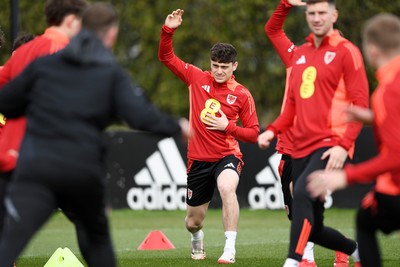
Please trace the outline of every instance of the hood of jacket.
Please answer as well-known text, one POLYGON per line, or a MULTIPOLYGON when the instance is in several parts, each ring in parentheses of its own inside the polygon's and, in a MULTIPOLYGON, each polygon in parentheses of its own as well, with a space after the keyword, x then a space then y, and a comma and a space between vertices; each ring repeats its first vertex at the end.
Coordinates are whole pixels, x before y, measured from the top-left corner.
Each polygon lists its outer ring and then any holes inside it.
POLYGON ((80 64, 84 65, 89 64, 96 64, 107 65, 115 63, 115 59, 110 50, 105 47, 102 42, 97 36, 94 32, 86 29, 82 29, 80 33, 75 37, 73 38, 68 46, 60 52, 61 56, 67 60, 80 64))

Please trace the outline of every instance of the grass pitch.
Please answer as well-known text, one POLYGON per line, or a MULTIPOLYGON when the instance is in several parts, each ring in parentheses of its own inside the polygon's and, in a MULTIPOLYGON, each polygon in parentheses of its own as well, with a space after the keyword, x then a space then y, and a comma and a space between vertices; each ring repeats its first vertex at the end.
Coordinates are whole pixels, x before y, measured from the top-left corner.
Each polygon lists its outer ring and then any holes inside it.
MULTIPOLYGON (((207 259, 203 261, 194 261, 190 259, 190 236, 184 227, 185 211, 147 211, 115 210, 110 213, 110 217, 114 246, 118 259, 119 267, 146 266, 169 266, 173 267, 186 266, 218 266, 217 259, 223 253, 224 239, 220 210, 210 210, 206 218, 204 230, 207 259), (161 230, 174 245, 176 249, 159 251, 136 250, 151 230, 161 230)), ((235 266, 262 266, 267 267, 282 266, 287 254, 289 235, 289 222, 284 211, 258 210, 241 210, 241 215, 236 246, 237 253, 235 266)), ((44 228, 36 235, 17 262, 17 267, 43 267, 55 250, 59 247, 67 247, 87 266, 82 259, 77 244, 73 226, 62 214, 56 213, 44 228)), ((350 237, 354 237, 354 226, 355 210, 331 209, 325 212, 326 224, 340 230, 344 234, 350 237)), ((379 235, 385 267, 400 267, 400 245, 398 233, 388 236, 379 235)), ((314 253, 318 267, 333 267, 334 252, 317 246, 314 253)))

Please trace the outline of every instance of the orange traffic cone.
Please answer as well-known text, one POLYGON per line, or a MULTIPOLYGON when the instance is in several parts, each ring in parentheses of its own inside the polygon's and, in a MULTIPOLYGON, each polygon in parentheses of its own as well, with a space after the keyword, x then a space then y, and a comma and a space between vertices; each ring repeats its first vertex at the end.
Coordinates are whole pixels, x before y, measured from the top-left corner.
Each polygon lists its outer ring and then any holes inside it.
POLYGON ((156 230, 150 232, 143 241, 138 248, 138 250, 164 250, 175 249, 175 247, 161 231, 156 230))

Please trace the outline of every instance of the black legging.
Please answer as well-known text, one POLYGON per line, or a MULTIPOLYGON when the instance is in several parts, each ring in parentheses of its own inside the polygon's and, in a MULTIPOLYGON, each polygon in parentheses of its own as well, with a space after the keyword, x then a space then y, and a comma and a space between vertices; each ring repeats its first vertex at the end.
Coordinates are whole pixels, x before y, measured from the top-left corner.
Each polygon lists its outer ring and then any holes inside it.
POLYGON ((370 192, 363 200, 363 204, 359 209, 357 215, 357 241, 358 241, 361 264, 364 267, 382 267, 380 251, 377 239, 377 233, 380 229, 384 234, 389 234, 394 231, 400 229, 400 196, 393 196, 372 192, 370 192))
POLYGON ((114 253, 112 247, 109 231, 108 221, 106 216, 102 190, 97 186, 83 188, 79 189, 79 185, 76 184, 70 188, 64 188, 65 193, 62 195, 56 194, 48 188, 38 183, 19 183, 12 182, 10 187, 6 201, 8 213, 0 242, 0 266, 11 266, 32 237, 36 233, 52 214, 56 208, 60 207, 64 210, 66 214, 74 223, 78 232, 78 241, 81 252, 89 267, 112 267, 116 266, 114 253))
POLYGON ((324 226, 324 202, 317 199, 312 198, 306 188, 308 175, 316 170, 324 169, 328 160, 321 160, 321 155, 329 148, 322 148, 315 151, 307 157, 299 159, 293 159, 293 165, 294 193, 292 205, 293 213, 291 228, 289 253, 287 257, 300 261, 302 257, 307 241, 311 241, 326 248, 343 252, 349 255, 353 253, 357 246, 355 241, 347 238, 337 230, 324 226))
POLYGON ((9 185, 12 173, 13 172, 8 172, 6 173, 0 173, 0 235, 1 233, 4 225, 4 221, 6 212, 6 208, 4 204, 4 201, 7 190, 7 186, 9 185))

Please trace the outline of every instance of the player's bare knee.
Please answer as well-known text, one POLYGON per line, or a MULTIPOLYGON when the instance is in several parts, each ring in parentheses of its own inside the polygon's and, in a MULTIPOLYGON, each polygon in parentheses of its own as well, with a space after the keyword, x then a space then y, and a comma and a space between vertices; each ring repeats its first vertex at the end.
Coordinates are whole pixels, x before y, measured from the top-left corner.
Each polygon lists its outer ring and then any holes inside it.
POLYGON ((221 184, 217 186, 220 194, 222 198, 225 197, 232 197, 236 195, 236 186, 228 184, 221 184))
POLYGON ((185 225, 187 230, 192 233, 196 232, 202 228, 202 221, 200 220, 195 220, 192 218, 185 217, 185 225))

